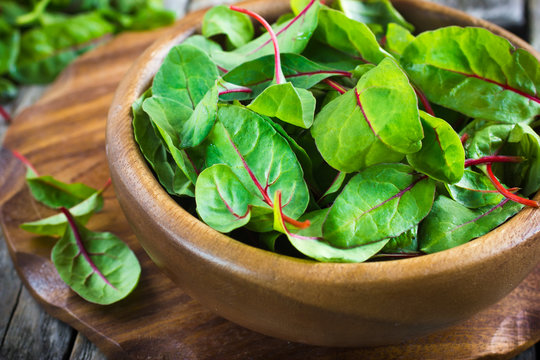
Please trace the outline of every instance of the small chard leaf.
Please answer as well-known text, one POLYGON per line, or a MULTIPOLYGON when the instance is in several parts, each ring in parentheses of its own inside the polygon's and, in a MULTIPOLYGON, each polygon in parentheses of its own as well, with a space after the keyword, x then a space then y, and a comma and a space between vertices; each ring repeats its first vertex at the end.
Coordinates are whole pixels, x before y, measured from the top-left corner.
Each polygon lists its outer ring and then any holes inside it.
POLYGON ((423 133, 417 106, 416 96, 405 75, 392 60, 386 59, 362 77, 355 88, 327 104, 317 115, 312 130, 312 134, 323 157, 330 165, 340 171, 353 172, 376 163, 400 161, 406 153, 413 153, 420 150, 423 133), (407 129, 406 133, 401 129, 407 129))
POLYGON ((336 247, 343 248, 351 248, 371 243, 399 235, 412 227, 425 217, 429 212, 433 203, 435 188, 435 183, 425 176, 418 176, 410 166, 402 164, 383 164, 370 167, 361 172, 351 179, 334 203, 323 226, 323 233, 325 241, 336 247))
MULTIPOLYGON (((318 1, 312 0, 303 11, 288 22, 284 23, 273 28, 277 36, 280 50, 283 53, 294 53, 299 54, 304 50, 317 26, 320 5, 318 1)), ((274 54, 274 49, 269 35, 267 31, 259 37, 240 47, 230 52, 217 51, 212 54, 212 59, 221 66, 229 70, 245 62, 267 55, 274 54)))
POLYGON ((15 62, 19 53, 20 31, 13 31, 8 34, 4 35, 0 34, 0 75, 8 72, 15 62))
POLYGON ((376 67, 372 64, 363 64, 361 65, 356 66, 352 73, 353 78, 357 81, 365 74, 376 67))
POLYGON ((463 130, 469 135, 469 140, 465 142, 466 156, 470 159, 478 159, 485 156, 494 155, 498 153, 502 147, 507 141, 509 135, 516 125, 506 124, 499 124, 491 122, 479 121, 481 122, 473 122, 477 126, 473 129, 472 127, 468 127, 468 130, 463 130))
MULTIPOLYGON (((68 226, 68 222, 64 214, 60 213, 37 221, 29 222, 23 224, 19 227, 24 230, 35 234, 49 236, 62 236, 65 232, 68 226)), ((100 210, 103 206, 103 197, 99 191, 91 195, 90 197, 76 205, 69 210, 78 223, 84 225, 88 222, 92 215, 100 210)))
POLYGON ((293 84, 287 82, 283 84, 275 84, 270 86, 266 89, 248 105, 248 108, 262 115, 275 117, 287 123, 295 125, 305 129, 310 128, 313 122, 316 102, 312 94, 307 90, 300 88, 295 88, 293 84))
POLYGON ((197 146, 205 139, 213 126, 217 115, 218 91, 218 86, 216 85, 210 89, 196 106, 190 117, 182 124, 182 128, 180 129, 181 147, 183 149, 197 146))
POLYGON ((413 82, 423 90, 430 101, 460 112, 468 116, 512 123, 532 121, 540 112, 540 100, 538 96, 540 85, 540 74, 537 70, 540 65, 534 57, 523 50, 517 50, 505 39, 499 37, 484 29, 478 28, 463 28, 453 26, 423 33, 408 45, 401 58, 401 64, 410 76, 413 82))
POLYGON ((203 19, 202 30, 202 34, 206 37, 210 37, 221 34, 225 35, 230 48, 237 48, 249 42, 252 38, 254 34, 253 26, 248 16, 231 10, 226 6, 222 5, 218 5, 207 11, 203 19))
POLYGON ((78 56, 94 46, 93 42, 113 32, 114 28, 96 12, 74 16, 64 21, 26 31, 21 37, 19 55, 16 62, 10 69, 10 76, 19 82, 25 84, 47 83, 52 81, 62 69, 78 56))
POLYGON ((505 199, 496 205, 492 205, 475 210, 469 209, 453 200, 441 195, 434 202, 432 211, 420 225, 418 236, 420 249, 424 252, 428 253, 432 253, 448 249, 465 243, 475 238, 485 234, 501 224, 520 210, 523 205, 505 199))
POLYGON ((7 102, 12 100, 16 98, 18 94, 18 90, 16 85, 11 81, 5 78, 0 77, 0 102, 7 102))
POLYGON ((424 131, 424 137, 420 151, 406 156, 409 163, 414 169, 427 175, 436 180, 446 183, 452 184, 457 182, 462 178, 464 170, 465 153, 459 136, 448 123, 441 119, 432 116, 420 110, 421 119, 424 131))
POLYGON ((128 30, 131 31, 140 31, 153 29, 172 24, 175 19, 175 13, 168 10, 151 6, 143 6, 135 11, 135 13, 129 15, 129 22, 119 29, 117 30, 124 31, 128 30))
POLYGON ((135 255, 126 244, 113 234, 105 232, 101 233, 90 231, 76 221, 67 210, 63 209, 69 221, 70 225, 62 237, 55 245, 52 250, 52 260, 61 278, 69 287, 86 300, 98 304, 107 305, 118 301, 126 297, 137 285, 141 271, 140 265, 135 255))
POLYGON ((385 48, 393 55, 398 58, 402 55, 405 49, 415 38, 408 29, 397 24, 391 23, 388 26, 385 38, 385 48))
MULTIPOLYGON (((309 220, 311 224, 307 229, 300 230, 292 229, 285 232, 292 245, 300 252, 309 257, 322 262, 362 262, 370 258, 382 249, 388 241, 388 239, 357 247, 350 249, 340 249, 332 246, 322 239, 322 225, 328 213, 328 209, 323 209, 308 213, 299 219, 303 221, 309 220)), ((280 223, 282 227, 286 226, 280 213, 282 212, 275 210, 275 217, 280 223)))
POLYGON ((327 204, 334 201, 337 194, 342 188, 347 178, 347 173, 342 172, 338 172, 334 180, 329 187, 320 198, 318 201, 319 204, 327 204))
POLYGON ((403 17, 393 6, 390 0, 337 0, 332 3, 333 7, 343 12, 348 17, 362 23, 373 25, 381 26, 383 31, 386 31, 387 27, 396 24, 410 31, 414 30, 413 25, 407 22, 403 17))
POLYGON ((303 171, 294 153, 285 139, 263 118, 252 111, 243 107, 234 106, 220 106, 218 110, 218 120, 207 138, 206 159, 207 166, 218 164, 228 165, 246 189, 265 205, 260 207, 253 207, 249 226, 257 231, 263 232, 272 230, 272 200, 276 190, 281 190, 286 201, 283 211, 288 217, 295 219, 302 215, 306 208, 309 201, 309 193, 303 177, 303 171))
POLYGON ((246 189, 242 183, 229 166, 221 164, 216 164, 204 170, 198 177, 196 186, 195 197, 197 204, 197 211, 202 220, 210 226, 218 231, 226 233, 245 225, 250 221, 251 207, 254 203, 260 206, 265 206, 260 200, 246 189))
POLYGON ((194 35, 189 37, 182 42, 183 45, 191 45, 197 47, 205 53, 210 56, 214 52, 222 50, 221 46, 217 43, 209 39, 208 39, 201 35, 194 35))
POLYGON ((349 18, 342 12, 328 8, 321 8, 319 15, 319 25, 314 35, 315 39, 355 58, 360 62, 377 64, 383 60, 388 54, 380 46, 377 41, 375 36, 371 31, 368 26, 355 20, 349 18))
POLYGON ((172 48, 165 58, 162 65, 156 74, 152 86, 152 94, 155 96, 168 98, 193 110, 208 92, 208 91, 214 87, 219 74, 216 66, 206 53, 199 48, 192 45, 181 44, 172 48))
POLYGON ((155 129, 147 114, 143 111, 142 106, 143 101, 151 95, 149 90, 132 105, 133 117, 133 126, 134 136, 142 153, 156 175, 160 183, 169 194, 179 196, 183 195, 194 196, 194 189, 193 184, 179 167, 175 163, 162 140, 157 129, 155 129))
MULTIPOLYGON (((295 88, 309 89, 323 80, 333 76, 343 76, 350 77, 350 73, 318 64, 300 55, 287 53, 281 55, 281 67, 286 80, 294 85, 295 88)), ((248 98, 254 98, 258 95, 272 83, 274 76, 274 69, 275 59, 273 55, 268 55, 242 64, 225 74, 223 78, 227 81, 232 83, 251 88, 252 92, 248 98)))
POLYGON ((97 191, 97 190, 81 183, 76 183, 68 184, 57 180, 50 176, 36 176, 35 172, 29 168, 27 171, 26 180, 32 194, 36 200, 51 208, 72 207, 78 204, 88 198, 97 191))
POLYGON ((381 253, 390 254, 397 254, 418 253, 418 239, 417 241, 418 226, 415 226, 407 231, 396 237, 389 239, 389 241, 384 247, 381 251, 381 253))
POLYGON ((312 38, 308 44, 302 55, 312 61, 330 68, 337 69, 350 72, 358 66, 366 63, 362 58, 336 49, 331 46, 316 39, 312 38))
POLYGON ((464 174, 460 181, 454 184, 445 184, 450 196, 456 201, 466 207, 474 209, 500 203, 503 197, 496 189, 486 175, 482 173, 478 173, 468 169, 465 169, 464 174))

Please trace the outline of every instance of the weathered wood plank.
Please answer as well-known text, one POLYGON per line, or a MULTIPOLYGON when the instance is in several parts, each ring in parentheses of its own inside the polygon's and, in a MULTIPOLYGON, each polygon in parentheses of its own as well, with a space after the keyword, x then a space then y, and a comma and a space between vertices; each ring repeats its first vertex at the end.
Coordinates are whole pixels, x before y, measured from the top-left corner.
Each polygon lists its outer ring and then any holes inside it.
MULTIPOLYGON (((80 333, 77 335, 69 360, 106 360, 106 356, 101 353, 97 347, 90 342, 85 336, 80 333)), ((523 360, 529 360, 527 359, 520 359, 523 360)))
POLYGON ((14 311, 21 288, 21 282, 13 267, 12 262, 9 256, 6 243, 1 232, 0 233, 0 287, 1 291, 0 312, 0 345, 2 343, 14 311))
POLYGON ((75 333, 69 326, 53 318, 44 312, 32 297, 27 290, 23 287, 14 313, 0 350, 0 359, 8 359, 12 360, 23 359, 48 359, 55 360, 65 358, 70 353, 75 333))
POLYGON ((535 347, 534 346, 523 352, 511 360, 537 360, 535 347))

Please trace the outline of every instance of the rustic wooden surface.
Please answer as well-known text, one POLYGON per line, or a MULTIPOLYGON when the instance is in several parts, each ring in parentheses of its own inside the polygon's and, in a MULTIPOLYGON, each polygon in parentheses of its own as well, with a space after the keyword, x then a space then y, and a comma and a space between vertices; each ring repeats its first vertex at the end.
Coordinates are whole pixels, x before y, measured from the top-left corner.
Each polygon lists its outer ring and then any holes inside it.
MULTIPOLYGON (((540 268, 537 268, 533 276, 501 303, 454 329, 399 347, 358 351, 354 350, 317 348, 283 342, 261 336, 240 328, 214 316, 176 289, 166 280, 160 291, 178 301, 178 306, 193 312, 189 319, 189 327, 184 329, 170 329, 178 322, 186 321, 186 317, 166 321, 163 331, 180 339, 186 339, 186 332, 193 331, 186 341, 178 346, 175 358, 195 358, 197 353, 202 358, 299 358, 319 358, 323 359, 346 358, 384 358, 390 356, 408 358, 441 358, 441 354, 447 354, 447 358, 470 358, 475 354, 506 358, 531 345, 530 334, 516 331, 525 328, 536 333, 536 340, 540 335, 540 310, 523 310, 520 306, 524 297, 534 304, 539 304, 540 268), (510 307, 513 316, 504 316, 510 307), (224 336, 214 339, 216 331, 224 336), (513 353, 507 349, 515 349, 513 353)), ((0 359, 105 359, 104 355, 82 334, 47 314, 22 285, 14 270, 4 241, 0 232, 0 289, 2 296, 0 307, 0 359)), ((438 0, 444 3, 458 6, 466 4, 470 13, 504 24, 519 25, 528 17, 531 43, 540 49, 540 0, 529 0, 527 15, 522 1, 485 0, 481 2, 438 0), (505 19, 492 18, 495 13, 507 14, 505 19), (478 13, 471 6, 489 10, 478 13)), ((48 106, 57 107, 59 100, 51 92, 77 103, 76 96, 70 96, 71 77, 64 74, 39 104, 18 119, 10 132, 24 134, 34 133, 36 137, 10 142, 21 150, 30 150, 36 139, 47 139, 46 130, 41 131, 36 118, 43 115, 42 110, 48 106), (26 124, 19 123, 19 119, 27 119, 26 124)), ((49 143, 45 152, 31 152, 31 159, 38 161, 42 169, 69 180, 97 181, 105 170, 99 170, 97 175, 69 174, 74 162, 62 158, 58 159, 50 148, 63 149, 64 158, 74 154, 67 149, 68 143, 49 143)), ((102 108, 86 108, 90 123, 97 122, 96 132, 101 131, 106 113, 105 105, 121 72, 127 70, 124 65, 115 67, 115 78, 110 80, 107 87, 91 94, 102 108)), ((34 103, 43 91, 44 87, 30 87, 23 90, 20 98, 8 107, 11 112, 19 113, 27 106, 34 103)), ((215 1, 164 0, 180 17, 187 11, 212 5, 215 1)), ((104 216, 121 221, 113 195, 109 192, 104 216)), ((0 162, 0 183, 6 185, 6 177, 15 175, 12 166, 22 170, 11 158, 9 166, 0 162)), ((27 209, 12 218, 10 212, 2 215, 4 220, 8 218, 14 227, 20 220, 44 210, 27 209)), ((87 71, 98 61, 115 63, 109 52, 105 57, 87 57, 86 64, 77 68, 82 71, 87 71)), ((536 348, 532 347, 517 357, 521 360, 535 359, 536 348)), ((143 306, 147 312, 138 312, 143 318, 139 326, 144 326, 155 313, 143 306)), ((148 260, 138 251, 148 272, 156 271, 148 260)), ((76 163, 82 162, 90 170, 94 163, 75 158, 76 163)), ((0 123, 0 142, 8 126, 0 123)), ((0 190, 1 203, 6 197, 5 187, 0 190)), ((154 349, 164 344, 154 337, 154 349)), ((137 341, 128 344, 131 352, 137 346, 137 341)), ((138 39, 142 51, 143 43, 152 39, 138 39)), ((43 248, 42 259, 46 259, 47 245, 43 248)), ((58 317, 58 309, 47 309, 58 317)), ((133 236, 127 235, 130 245, 134 243, 133 236)), ((70 118, 70 112, 63 112, 61 116, 70 118)), ((98 220, 93 222, 102 225, 108 221, 98 220)), ((99 344, 101 340, 92 335, 93 341, 99 344)), ((104 158, 103 148, 97 152, 104 158)), ((99 71, 102 67, 94 65, 94 70, 99 71)), ((82 329, 82 324, 77 322, 77 328, 82 329)), ((72 69, 71 74, 76 76, 77 71, 72 69)), ((30 199, 25 197, 26 205, 30 199)))

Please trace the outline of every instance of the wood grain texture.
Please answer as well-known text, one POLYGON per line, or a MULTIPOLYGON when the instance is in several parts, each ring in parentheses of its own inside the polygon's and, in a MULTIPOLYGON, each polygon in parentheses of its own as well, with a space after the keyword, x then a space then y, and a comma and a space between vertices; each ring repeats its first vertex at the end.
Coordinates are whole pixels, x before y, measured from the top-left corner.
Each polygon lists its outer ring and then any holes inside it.
MULTIPOLYGON (((69 291, 58 278, 49 261, 50 239, 34 237, 18 229, 19 223, 48 215, 52 211, 34 203, 24 185, 24 168, 5 150, 1 150, 0 162, 0 219, 15 263, 21 276, 31 292, 48 311, 82 331, 112 359, 123 357, 143 358, 256 359, 278 358, 293 359, 369 359, 408 358, 438 359, 442 358, 465 359, 482 357, 507 358, 530 346, 540 338, 540 266, 516 290, 501 302, 470 320, 449 330, 397 346, 366 349, 336 349, 305 346, 262 336, 217 317, 190 298, 162 275, 141 250, 122 215, 111 191, 107 191, 104 211, 93 218, 89 225, 92 230, 112 231, 127 241, 141 259, 144 273, 139 287, 129 298, 116 305, 101 307, 85 303, 69 291)), ((21 114, 8 131, 5 147, 19 149, 36 164, 40 172, 53 174, 65 181, 81 181, 98 188, 109 175, 105 164, 104 143, 104 126, 109 103, 116 85, 133 60, 158 33, 125 35, 79 60, 64 73, 38 103, 21 114)))

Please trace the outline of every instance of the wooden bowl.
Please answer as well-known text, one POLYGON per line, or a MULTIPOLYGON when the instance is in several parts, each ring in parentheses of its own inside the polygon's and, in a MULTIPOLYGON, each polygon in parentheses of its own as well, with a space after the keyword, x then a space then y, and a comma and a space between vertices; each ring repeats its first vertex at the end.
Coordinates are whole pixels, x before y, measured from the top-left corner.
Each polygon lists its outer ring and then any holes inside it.
MULTIPOLYGON (((395 343, 431 332, 467 318, 501 299, 519 284, 540 260, 540 212, 529 208, 522 211, 509 221, 485 236, 453 249, 430 255, 409 259, 355 264, 321 263, 287 257, 248 246, 212 229, 182 209, 161 187, 146 164, 133 138, 131 105, 150 84, 168 50, 199 29, 204 12, 196 12, 178 22, 173 31, 153 44, 136 62, 120 85, 110 110, 107 128, 107 154, 114 187, 121 206, 138 239, 155 263, 186 292, 221 316, 260 333, 292 341, 324 346, 365 346, 395 343)), ((398 0, 393 3, 420 31, 453 24, 483 26, 540 57, 533 49, 522 40, 492 24, 436 4, 409 0, 398 0)), ((288 10, 288 1, 257 0, 240 4, 271 19, 288 10)))

